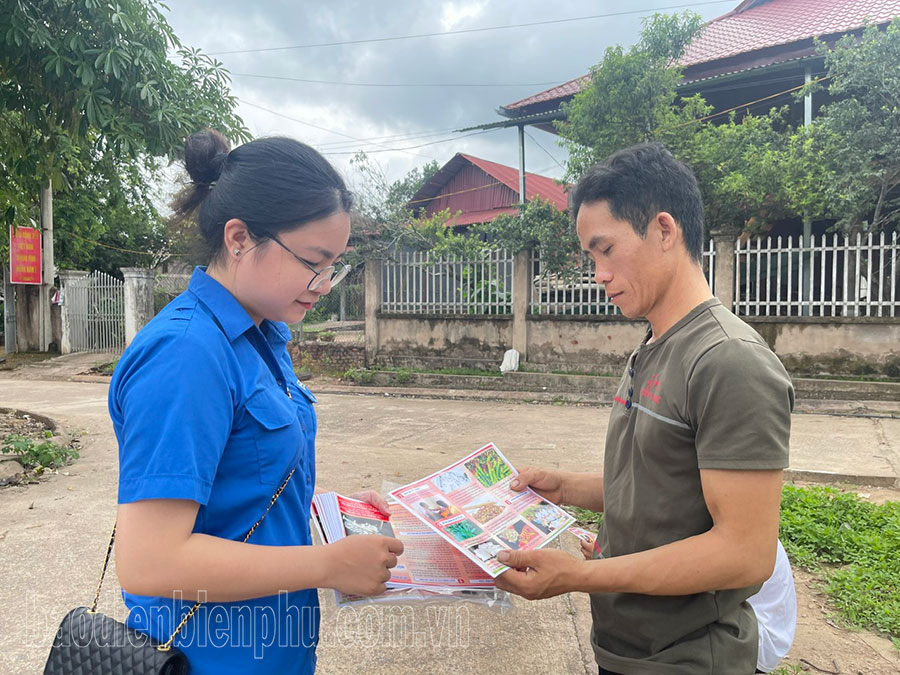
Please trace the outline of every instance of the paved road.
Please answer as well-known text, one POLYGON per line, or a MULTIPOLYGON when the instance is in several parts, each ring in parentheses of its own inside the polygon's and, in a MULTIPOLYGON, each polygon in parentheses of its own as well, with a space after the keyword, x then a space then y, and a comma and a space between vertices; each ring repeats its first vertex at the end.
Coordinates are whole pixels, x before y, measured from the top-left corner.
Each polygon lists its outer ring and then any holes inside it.
MULTIPOLYGON (((39 672, 57 622, 70 607, 90 602, 114 515, 117 468, 115 443, 106 411, 106 384, 6 378, 0 380, 0 407, 22 408, 54 418, 67 430, 79 433, 83 443, 82 458, 67 470, 36 485, 4 489, 0 497, 0 674, 39 672)), ((601 466, 608 408, 521 404, 507 401, 458 401, 414 399, 341 393, 320 396, 319 484, 344 492, 370 487, 381 488, 384 481, 403 483, 431 472, 488 441, 494 441, 516 465, 543 464, 571 469, 596 470, 601 466)), ((516 602, 516 610, 504 616, 480 607, 384 608, 352 611, 328 609, 323 617, 323 643, 319 649, 320 673, 359 672, 457 673, 460 657, 491 666, 472 668, 472 672, 596 673, 587 641, 589 614, 584 595, 572 595, 536 603, 516 602)), ((792 442, 792 467, 897 477, 900 463, 900 420, 795 415, 792 442)), ((123 612, 114 583, 106 586, 101 604, 109 611, 123 612)), ((574 551, 576 546, 567 536, 561 545, 574 551)), ((331 605, 329 593, 322 593, 323 601, 331 605)))

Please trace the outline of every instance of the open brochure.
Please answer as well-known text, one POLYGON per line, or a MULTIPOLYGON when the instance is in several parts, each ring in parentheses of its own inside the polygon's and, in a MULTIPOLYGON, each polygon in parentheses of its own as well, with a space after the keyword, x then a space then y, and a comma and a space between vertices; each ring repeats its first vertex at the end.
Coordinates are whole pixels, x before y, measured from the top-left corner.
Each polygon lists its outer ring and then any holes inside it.
POLYGON ((489 444, 435 474, 391 491, 390 495, 423 523, 475 563, 493 578, 509 568, 495 559, 500 550, 530 550, 543 547, 574 523, 572 516, 528 488, 521 492, 514 492, 508 485, 517 472, 496 446, 489 444))
POLYGON ((390 581, 386 585, 390 588, 436 589, 443 594, 448 589, 475 589, 494 588, 493 578, 441 538, 438 534, 416 518, 395 501, 390 504, 391 516, 387 518, 373 505, 330 492, 315 495, 313 499, 312 521, 324 543, 331 543, 348 536, 363 534, 378 534, 399 539, 404 545, 404 553, 398 557, 398 563, 391 571, 390 581))

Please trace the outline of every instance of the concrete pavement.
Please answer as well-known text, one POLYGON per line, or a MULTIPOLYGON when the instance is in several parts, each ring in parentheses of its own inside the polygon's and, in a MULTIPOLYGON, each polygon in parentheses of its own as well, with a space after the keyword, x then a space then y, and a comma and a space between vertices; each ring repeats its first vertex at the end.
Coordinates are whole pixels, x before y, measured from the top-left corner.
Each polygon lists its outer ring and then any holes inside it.
MULTIPOLYGON (((69 608, 91 602, 115 509, 117 469, 115 441, 106 411, 107 384, 6 378, 0 379, 0 407, 20 408, 51 417, 65 429, 79 433, 83 443, 82 458, 59 474, 34 485, 0 490, 0 673, 28 673, 40 670, 57 623, 69 608)), ((601 466, 608 408, 526 404, 507 401, 456 401, 335 393, 320 396, 319 485, 342 492, 381 487, 383 481, 402 483, 429 473, 491 440, 517 465, 540 464, 576 470, 597 470, 601 466)), ((334 611, 330 592, 324 592, 323 641, 319 651, 319 673, 390 672, 596 673, 587 639, 590 619, 585 596, 578 594, 535 603, 515 600, 516 610, 504 616, 478 606, 391 608, 334 611), (459 658, 478 665, 461 668, 459 658)), ((795 414, 790 463, 793 469, 879 476, 896 481, 900 464, 900 419, 847 417, 795 414)), ((101 609, 123 615, 113 575, 103 594, 101 609)), ((577 544, 567 536, 560 544, 574 552, 577 544)))

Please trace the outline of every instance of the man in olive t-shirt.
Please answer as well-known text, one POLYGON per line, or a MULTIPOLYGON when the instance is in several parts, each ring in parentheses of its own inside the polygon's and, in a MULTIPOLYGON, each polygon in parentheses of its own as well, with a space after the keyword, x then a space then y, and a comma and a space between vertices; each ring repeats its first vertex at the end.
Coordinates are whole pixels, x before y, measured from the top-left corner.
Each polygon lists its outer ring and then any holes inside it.
POLYGON ((746 600, 772 572, 776 553, 782 471, 787 465, 793 390, 787 372, 759 335, 712 296, 701 267, 703 234, 702 203, 693 173, 658 144, 646 144, 623 150, 588 171, 575 189, 573 202, 579 239, 596 264, 596 280, 627 317, 644 317, 651 323, 646 338, 631 355, 616 393, 607 434, 603 475, 525 468, 520 472, 518 490, 528 485, 553 501, 605 512, 598 538, 599 559, 584 562, 558 550, 501 553, 499 558, 514 568, 497 578, 498 586, 532 599, 574 590, 590 592, 593 619, 592 644, 601 673, 753 674, 757 657, 757 623, 746 600))

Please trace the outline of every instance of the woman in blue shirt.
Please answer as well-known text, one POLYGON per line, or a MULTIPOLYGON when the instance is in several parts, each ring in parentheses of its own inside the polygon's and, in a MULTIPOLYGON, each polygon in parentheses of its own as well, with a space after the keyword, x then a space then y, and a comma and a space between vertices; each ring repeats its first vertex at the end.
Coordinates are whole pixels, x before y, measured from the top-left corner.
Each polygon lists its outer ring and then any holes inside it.
MULTIPOLYGON (((351 196, 337 172, 313 148, 287 138, 263 138, 230 150, 223 136, 210 130, 188 138, 184 161, 192 181, 175 202, 176 218, 195 220, 209 252, 210 266, 195 269, 188 288, 141 330, 118 363, 109 393, 109 407, 119 445, 120 469, 116 561, 131 626, 167 642, 196 601, 204 602, 177 633, 173 644, 187 654, 193 674, 313 673, 319 621, 317 587, 365 595, 381 593, 403 544, 379 535, 354 536, 326 546, 312 546, 309 527, 310 505, 315 486, 315 396, 295 377, 286 346, 290 334, 284 322, 297 322, 350 269, 336 262, 349 241, 351 196), (248 542, 242 543, 292 469, 293 476, 248 542)), ((385 501, 372 490, 355 495, 386 510, 385 501)))

